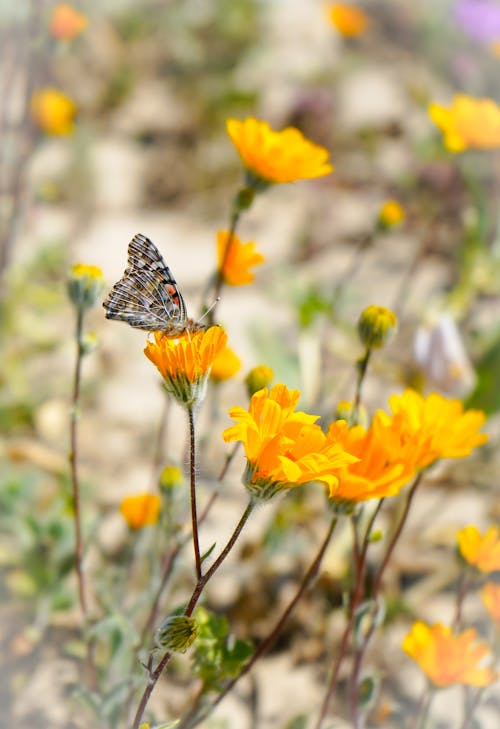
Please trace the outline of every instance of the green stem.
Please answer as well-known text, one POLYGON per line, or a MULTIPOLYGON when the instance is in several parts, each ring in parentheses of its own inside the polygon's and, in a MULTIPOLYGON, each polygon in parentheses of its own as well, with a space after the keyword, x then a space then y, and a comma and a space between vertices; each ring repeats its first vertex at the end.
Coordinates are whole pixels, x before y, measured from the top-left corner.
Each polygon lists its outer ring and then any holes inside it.
POLYGON ((192 532, 193 544, 195 560, 195 567, 197 580, 200 581, 202 576, 201 557, 200 553, 197 512, 196 497, 196 450, 195 427, 195 415, 192 407, 188 407, 189 434, 190 442, 190 492, 191 510, 192 532))

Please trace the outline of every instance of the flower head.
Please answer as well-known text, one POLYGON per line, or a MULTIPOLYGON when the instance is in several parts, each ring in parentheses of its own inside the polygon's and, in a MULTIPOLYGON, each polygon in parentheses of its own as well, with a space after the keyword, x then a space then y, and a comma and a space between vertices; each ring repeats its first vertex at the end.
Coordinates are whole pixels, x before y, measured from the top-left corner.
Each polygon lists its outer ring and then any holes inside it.
POLYGON ((169 337, 160 332, 154 332, 154 341, 148 340, 143 353, 156 365, 164 380, 165 389, 177 399, 179 403, 187 407, 192 407, 201 401, 205 395, 206 384, 213 362, 225 347, 227 340, 227 335, 219 326, 213 326, 208 329, 195 332, 188 331, 175 338, 169 337))
POLYGON ((75 306, 80 309, 87 309, 94 306, 103 291, 105 282, 101 269, 96 266, 79 263, 72 266, 68 279, 67 284, 69 298, 75 306))
POLYGON ((445 146, 452 152, 461 152, 469 148, 491 149, 500 146, 500 107, 490 98, 478 99, 462 94, 457 94, 449 108, 433 103, 429 105, 429 114, 432 120, 440 129, 443 133, 445 146))
POLYGON ((134 495, 125 497, 120 504, 120 510, 130 529, 134 530, 138 530, 146 526, 152 525, 158 522, 161 508, 161 502, 160 497, 156 494, 144 493, 134 495))
POLYGON ((496 673, 491 669, 478 667, 478 663, 491 653, 488 645, 477 640, 477 635, 475 629, 468 629, 457 635, 453 634, 451 628, 437 623, 431 627, 418 620, 404 639, 402 646, 406 653, 416 661, 425 674, 436 687, 445 687, 455 684, 459 684, 475 686, 487 686, 496 679, 496 673))
POLYGON ((333 168, 328 161, 329 154, 326 149, 313 143, 304 137, 298 129, 289 127, 281 131, 275 131, 265 122, 252 118, 248 118, 243 121, 232 119, 227 119, 227 131, 248 172, 255 177, 268 183, 283 183, 323 176, 332 172, 333 168))
POLYGON ((405 218, 405 212, 403 207, 397 200, 389 199, 384 202, 379 211, 379 221, 382 227, 387 228, 391 228, 396 226, 403 222, 405 218))
POLYGON ((184 480, 183 473, 179 467, 172 465, 166 465, 160 474, 159 483, 160 488, 166 491, 169 491, 182 484, 184 480))
POLYGON ((489 43, 500 38, 500 5, 492 0, 460 0, 455 6, 454 11, 455 19, 457 23, 462 29, 466 33, 473 39, 483 43, 489 43))
POLYGON ((314 423, 319 417, 295 410, 300 394, 297 390, 289 391, 285 385, 277 384, 269 391, 265 388, 255 393, 251 398, 249 410, 238 407, 231 409, 230 415, 237 423, 222 433, 225 441, 243 441, 247 461, 247 469, 244 482, 253 495, 262 498, 269 498, 279 491, 310 481, 321 481, 330 485, 336 484, 338 471, 348 463, 354 462, 356 458, 347 453, 333 438, 328 439, 319 426, 314 423))
POLYGON ((226 346, 222 350, 212 363, 210 374, 210 379, 214 382, 221 382, 234 376, 241 369, 241 361, 235 353, 230 347, 226 346))
POLYGON ((335 3, 327 8, 327 16, 330 23, 342 35, 346 37, 355 37, 364 33, 368 26, 369 20, 366 14, 360 9, 351 5, 343 3, 335 3))
POLYGON ((486 530, 485 534, 481 534, 476 526, 469 525, 459 531, 457 537, 459 551, 465 561, 479 570, 484 573, 489 573, 500 570, 500 531, 498 527, 492 526, 486 530))
POLYGON ((68 135, 73 131, 74 125, 74 119, 77 110, 75 105, 71 99, 57 89, 51 88, 46 88, 34 93, 31 100, 31 110, 32 116, 37 125, 46 133, 50 135, 68 135))
POLYGON ((256 251, 255 247, 255 243, 251 241, 244 243, 234 234, 228 242, 229 234, 227 231, 218 231, 217 238, 218 266, 221 272, 223 278, 226 283, 233 286, 239 286, 251 283, 254 279, 254 275, 249 269, 260 264, 265 260, 263 255, 256 251))
POLYGON ((53 9, 49 27, 49 31, 52 36, 59 40, 69 41, 81 34, 86 28, 88 24, 88 20, 86 16, 78 11, 71 5, 65 3, 61 3, 56 5, 53 9))
POLYGON ((156 645, 170 651, 179 652, 184 653, 194 641, 198 632, 198 626, 196 620, 192 617, 184 615, 174 615, 166 618, 158 629, 155 634, 155 641, 156 645))
POLYGON ((370 349, 374 349, 383 347, 395 333, 397 325, 397 319, 396 314, 386 307, 369 305, 362 313, 358 322, 358 333, 364 346, 370 349))
POLYGON ((265 365, 258 365, 249 371, 245 379, 248 395, 250 397, 258 391, 265 387, 269 387, 274 377, 273 369, 265 365))
POLYGON ((496 623, 500 623, 500 584, 492 582, 488 582, 484 586, 480 594, 483 602, 492 620, 496 623))

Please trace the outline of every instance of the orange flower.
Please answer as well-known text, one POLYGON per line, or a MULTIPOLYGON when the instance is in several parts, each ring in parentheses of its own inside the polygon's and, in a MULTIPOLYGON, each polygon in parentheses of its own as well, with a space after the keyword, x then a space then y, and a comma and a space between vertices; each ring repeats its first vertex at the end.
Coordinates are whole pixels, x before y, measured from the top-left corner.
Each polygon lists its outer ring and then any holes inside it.
POLYGON ((357 462, 347 465, 339 474, 339 483, 330 488, 329 497, 337 501, 363 501, 374 498, 382 498, 395 495, 411 480, 415 472, 413 466, 397 450, 393 451, 387 448, 382 435, 383 429, 377 425, 366 430, 361 424, 350 428, 345 421, 339 420, 330 425, 327 437, 342 444, 344 449, 358 458, 357 462))
POLYGON ((215 382, 221 382, 234 376, 241 369, 241 362, 232 349, 226 346, 213 361, 210 373, 210 379, 215 382))
POLYGON ((335 27, 340 34, 346 37, 355 37, 364 33, 368 26, 369 20, 366 14, 360 9, 354 6, 342 3, 335 3, 327 8, 327 17, 332 26, 335 27))
POLYGON ((381 428, 379 435, 383 440, 389 452, 398 453, 398 458, 419 470, 428 466, 440 458, 461 458, 469 455, 475 447, 487 441, 488 435, 477 432, 486 419, 481 411, 473 410, 463 411, 463 405, 459 400, 446 398, 437 393, 432 393, 425 398, 414 390, 407 389, 401 396, 394 395, 389 400, 393 415, 379 411, 373 427, 381 428))
POLYGON ((483 602, 490 616, 495 623, 500 623, 500 584, 490 582, 485 584, 480 594, 483 602))
POLYGON ((429 114, 432 120, 440 129, 443 133, 445 146, 452 152, 461 152, 469 148, 495 148, 500 146, 500 107, 491 99, 487 98, 479 99, 462 94, 456 94, 450 107, 441 106, 432 102, 429 107, 429 114))
POLYGON ((296 390, 289 391, 284 384, 277 384, 269 391, 265 387, 251 397, 249 411, 237 406, 230 410, 230 416, 238 422, 223 433, 225 442, 243 441, 247 460, 247 470, 243 481, 252 494, 260 498, 269 498, 279 491, 311 481, 321 481, 332 487, 336 483, 339 470, 356 459, 345 451, 339 443, 327 438, 319 426, 314 423, 319 417, 294 410, 301 394, 296 390))
POLYGON ((161 506, 161 501, 159 495, 148 493, 142 493, 126 497, 120 503, 120 510, 130 529, 135 530, 141 529, 145 526, 152 525, 158 522, 161 506))
POLYGON ((190 408, 200 402, 204 397, 207 379, 214 361, 227 344, 227 334, 219 326, 214 326, 206 330, 202 330, 195 332, 188 331, 176 338, 169 337, 159 332, 154 332, 155 342, 148 340, 144 351, 145 355, 156 365, 164 380, 165 389, 171 394, 183 405, 190 408))
POLYGON ((404 209, 398 201, 390 199, 384 202, 379 211, 379 221, 382 227, 387 228, 391 228, 396 226, 403 222, 405 218, 405 213, 404 209))
POLYGON ((496 679, 496 674, 492 669, 476 667, 478 663, 491 652, 488 645, 477 640, 477 632, 473 629, 468 629, 457 635, 453 635, 451 628, 437 623, 431 627, 420 621, 416 621, 404 639, 402 646, 406 653, 416 660, 420 667, 433 684, 438 687, 445 687, 455 684, 461 684, 475 686, 487 686, 496 679))
POLYGON ((293 127, 289 127, 281 131, 275 131, 265 122, 252 118, 248 118, 243 121, 235 119, 228 119, 226 124, 228 133, 241 158, 244 165, 251 174, 268 183, 284 183, 323 176, 332 172, 333 168, 328 161, 329 154, 326 149, 313 143, 304 137, 300 131, 293 127))
POLYGON ((457 537, 459 550, 463 558, 470 564, 476 567, 483 573, 488 573, 500 570, 500 532, 497 526, 491 526, 482 536, 476 526, 470 525, 459 531, 457 537))
POLYGON ((34 120, 39 127, 45 132, 50 135, 68 135, 74 130, 74 119, 76 112, 76 107, 72 100, 57 89, 51 88, 46 88, 34 93, 31 100, 31 112, 34 120))
POLYGON ((255 244, 252 240, 243 244, 236 234, 232 236, 228 245, 229 232, 225 231, 218 231, 217 238, 218 266, 222 271, 222 275, 225 282, 230 285, 239 286, 251 283, 254 279, 254 275, 248 270, 252 267, 260 264, 265 260, 262 254, 255 250, 255 244))
POLYGON ((64 3, 60 3, 54 7, 50 21, 49 30, 50 34, 55 38, 59 40, 72 40, 84 31, 88 24, 87 17, 78 11, 72 6, 64 3))

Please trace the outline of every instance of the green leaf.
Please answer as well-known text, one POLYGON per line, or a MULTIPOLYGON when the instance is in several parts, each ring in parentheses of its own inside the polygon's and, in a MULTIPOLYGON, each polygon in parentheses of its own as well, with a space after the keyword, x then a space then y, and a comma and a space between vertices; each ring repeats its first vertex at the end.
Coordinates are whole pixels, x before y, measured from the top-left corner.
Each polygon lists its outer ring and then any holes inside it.
POLYGON ((201 557, 201 563, 203 563, 210 555, 214 549, 216 545, 216 542, 214 542, 209 548, 201 557))

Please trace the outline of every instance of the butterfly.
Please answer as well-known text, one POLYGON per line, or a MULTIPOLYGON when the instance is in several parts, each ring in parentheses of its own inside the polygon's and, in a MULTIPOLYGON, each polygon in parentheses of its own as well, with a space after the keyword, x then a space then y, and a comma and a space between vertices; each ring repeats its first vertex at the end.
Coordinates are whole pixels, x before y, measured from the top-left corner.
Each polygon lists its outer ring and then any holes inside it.
POLYGON ((103 304, 106 311, 106 318, 125 322, 134 327, 146 330, 163 332, 168 336, 177 336, 187 331, 196 331, 204 329, 203 325, 187 317, 186 305, 170 270, 166 265, 161 254, 153 242, 143 234, 136 234, 130 243, 128 249, 128 264, 121 279, 114 285, 103 304))

